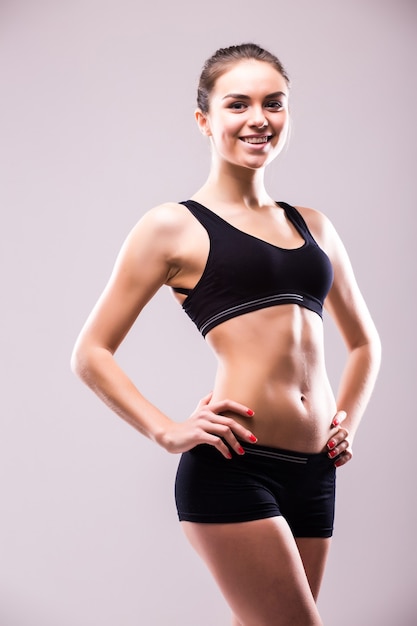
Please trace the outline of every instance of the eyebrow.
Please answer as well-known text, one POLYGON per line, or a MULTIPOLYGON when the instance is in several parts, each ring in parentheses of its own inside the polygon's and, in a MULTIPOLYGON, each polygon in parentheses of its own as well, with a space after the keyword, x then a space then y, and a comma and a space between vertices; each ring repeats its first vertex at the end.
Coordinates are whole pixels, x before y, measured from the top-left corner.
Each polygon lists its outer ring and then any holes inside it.
MULTIPOLYGON (((230 93, 223 97, 222 99, 232 98, 236 99, 245 100, 249 100, 250 98, 248 95, 235 93, 230 93)), ((283 97, 281 96, 287 97, 287 94, 281 91, 277 91, 266 96, 265 99, 267 99, 275 97, 283 97)))

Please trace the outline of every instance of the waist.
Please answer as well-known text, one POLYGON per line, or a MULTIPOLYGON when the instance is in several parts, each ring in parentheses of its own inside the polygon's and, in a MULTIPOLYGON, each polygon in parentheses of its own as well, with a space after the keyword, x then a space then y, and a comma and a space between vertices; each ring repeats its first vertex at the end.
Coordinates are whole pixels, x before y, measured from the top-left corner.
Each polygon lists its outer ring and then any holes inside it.
POLYGON ((254 411, 254 416, 250 417, 229 413, 227 415, 253 432, 257 438, 260 445, 299 451, 307 453, 318 453, 324 450, 330 435, 331 423, 337 409, 335 399, 329 383, 326 376, 307 392, 297 385, 279 384, 275 380, 275 384, 253 385, 246 383, 229 385, 215 386, 213 393, 213 400, 217 400, 227 398, 241 403, 254 411))
POLYGON ((226 398, 240 402, 255 411, 254 418, 244 418, 232 416, 254 432, 261 444, 304 451, 319 452, 326 442, 330 424, 336 410, 335 399, 326 373, 322 324, 317 315, 299 307, 285 306, 255 312, 226 322, 209 333, 207 339, 218 359, 218 368, 212 398, 218 400, 226 398))
MULTIPOLYGON (((245 452, 245 455, 233 455, 234 464, 241 464, 246 467, 249 459, 253 459, 257 465, 264 463, 271 464, 280 462, 299 467, 330 466, 329 459, 327 452, 323 451, 316 453, 310 453, 264 445, 257 443, 252 445, 240 440, 240 443, 245 452)), ((220 458, 217 450, 212 446, 205 444, 200 444, 189 451, 190 454, 195 455, 209 459, 216 459, 218 462, 220 458)))

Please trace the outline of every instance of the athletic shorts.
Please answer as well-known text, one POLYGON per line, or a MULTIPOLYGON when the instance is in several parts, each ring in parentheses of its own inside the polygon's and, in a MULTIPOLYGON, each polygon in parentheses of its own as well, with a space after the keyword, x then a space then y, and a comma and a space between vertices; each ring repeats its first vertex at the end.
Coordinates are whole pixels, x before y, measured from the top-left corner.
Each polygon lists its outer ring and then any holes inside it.
POLYGON ((308 454, 265 446, 241 443, 245 451, 244 455, 233 454, 233 459, 227 459, 215 448, 207 444, 199 445, 181 456, 175 483, 175 496, 179 520, 203 523, 239 523, 283 515, 288 523, 295 537, 330 537, 333 532, 336 472, 333 459, 329 458, 326 453, 308 454))

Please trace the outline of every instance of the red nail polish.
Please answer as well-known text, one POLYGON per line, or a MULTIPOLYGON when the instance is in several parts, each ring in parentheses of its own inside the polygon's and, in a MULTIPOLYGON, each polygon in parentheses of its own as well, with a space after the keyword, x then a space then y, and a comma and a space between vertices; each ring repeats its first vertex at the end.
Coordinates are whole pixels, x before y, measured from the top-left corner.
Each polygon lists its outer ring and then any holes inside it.
POLYGON ((249 416, 253 416, 254 415, 254 411, 250 409, 249 410, 248 408, 247 413, 249 416))
POLYGON ((329 441, 327 445, 330 450, 334 448, 336 444, 335 441, 331 440, 332 441, 329 441))
POLYGON ((335 457, 337 453, 336 454, 336 450, 333 450, 329 452, 329 456, 332 458, 334 458, 335 457))
POLYGON ((246 454, 245 453, 244 449, 240 446, 238 449, 239 454, 244 455, 242 454, 246 454))
POLYGON ((333 423, 332 421, 333 426, 338 426, 339 424, 339 420, 336 418, 334 418, 333 423))
POLYGON ((252 433, 249 437, 250 441, 256 443, 254 442, 258 442, 257 441, 256 435, 255 437, 252 433))
POLYGON ((230 459, 232 459, 232 455, 229 451, 227 454, 227 458, 230 459))

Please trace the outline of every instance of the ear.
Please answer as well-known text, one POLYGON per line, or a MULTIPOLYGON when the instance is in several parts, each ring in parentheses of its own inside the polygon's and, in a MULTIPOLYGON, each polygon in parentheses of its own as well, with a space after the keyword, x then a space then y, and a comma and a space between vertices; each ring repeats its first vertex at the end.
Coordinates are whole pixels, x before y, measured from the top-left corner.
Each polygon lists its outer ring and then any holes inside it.
POLYGON ((211 136, 211 132, 209 122, 207 116, 207 114, 205 114, 198 108, 195 112, 195 118, 200 131, 203 135, 207 136, 211 136))

